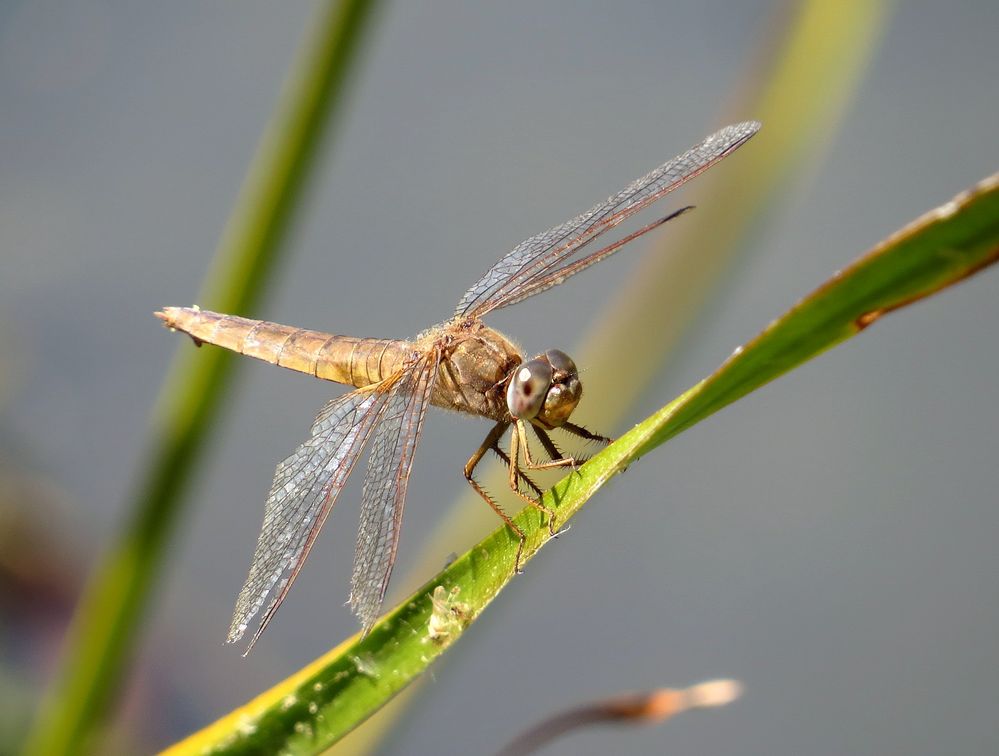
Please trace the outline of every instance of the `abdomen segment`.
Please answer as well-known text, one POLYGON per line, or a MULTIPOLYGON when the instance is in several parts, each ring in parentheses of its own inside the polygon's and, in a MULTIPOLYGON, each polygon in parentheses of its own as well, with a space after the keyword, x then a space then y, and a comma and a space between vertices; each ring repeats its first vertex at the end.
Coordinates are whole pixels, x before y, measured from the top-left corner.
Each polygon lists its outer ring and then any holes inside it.
POLYGON ((196 307, 167 307, 155 314, 167 327, 190 335, 197 344, 206 343, 218 346, 315 377, 357 387, 363 387, 382 380, 400 369, 404 360, 413 351, 413 345, 405 341, 349 337, 201 310, 196 307))

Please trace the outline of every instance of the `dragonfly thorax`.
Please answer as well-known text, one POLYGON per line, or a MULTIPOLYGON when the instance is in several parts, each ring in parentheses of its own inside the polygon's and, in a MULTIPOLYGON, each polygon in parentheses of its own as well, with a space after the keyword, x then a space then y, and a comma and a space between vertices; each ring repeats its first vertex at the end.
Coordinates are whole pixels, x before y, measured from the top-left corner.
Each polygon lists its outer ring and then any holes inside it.
POLYGON ((507 406, 512 417, 533 422, 547 429, 558 427, 567 421, 581 397, 582 387, 575 364, 563 351, 553 349, 519 365, 512 374, 507 388, 507 406))

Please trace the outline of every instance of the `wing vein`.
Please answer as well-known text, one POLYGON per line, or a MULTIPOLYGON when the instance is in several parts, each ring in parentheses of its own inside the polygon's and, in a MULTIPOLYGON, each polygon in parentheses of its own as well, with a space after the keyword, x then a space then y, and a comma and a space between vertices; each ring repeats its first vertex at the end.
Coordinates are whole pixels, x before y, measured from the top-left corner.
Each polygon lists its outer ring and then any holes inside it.
MULTIPOLYGON (((671 192, 732 152, 754 135, 761 125, 756 122, 745 122, 724 128, 706 138, 699 144, 638 179, 604 201, 575 217, 524 241, 502 258, 464 294, 455 311, 456 317, 481 317, 492 310, 512 304, 552 286, 620 248, 621 245, 610 245, 592 256, 587 264, 576 267, 568 265, 553 272, 553 268, 565 263, 592 241, 671 192), (551 281, 547 286, 533 286, 537 280, 551 281)), ((643 233, 659 224, 649 224, 643 233)))
POLYGON ((312 436, 277 467, 266 503, 263 522, 248 575, 237 599, 227 640, 232 643, 241 639, 251 621, 266 604, 266 608, 245 652, 249 652, 285 598, 358 458, 371 432, 385 408, 389 390, 400 376, 394 376, 381 383, 345 394, 328 402, 319 413, 312 427, 312 436))
POLYGON ((389 399, 383 418, 374 436, 363 488, 361 512, 351 586, 350 603, 367 633, 376 620, 382 605, 397 553, 408 481, 426 412, 437 376, 440 357, 437 349, 422 359, 422 363, 408 370, 389 399))

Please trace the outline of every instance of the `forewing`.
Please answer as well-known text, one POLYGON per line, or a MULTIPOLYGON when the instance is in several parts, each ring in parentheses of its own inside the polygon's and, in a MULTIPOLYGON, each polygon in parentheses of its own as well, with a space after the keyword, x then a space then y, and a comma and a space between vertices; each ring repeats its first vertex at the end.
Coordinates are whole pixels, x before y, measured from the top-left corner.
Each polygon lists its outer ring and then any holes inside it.
POLYGON ((374 435, 363 488, 361 511, 351 587, 350 605, 367 633, 378 617, 396 557, 408 481, 416 448, 438 371, 439 353, 435 349, 416 366, 407 370, 390 394, 379 425, 374 435))
MULTIPOLYGON (((574 268, 567 264, 575 254, 599 236, 663 197, 735 150, 755 134, 761 126, 758 122, 745 122, 724 128, 708 137, 698 145, 662 165, 584 213, 523 242, 505 256, 465 293, 456 309, 456 316, 481 316, 490 311, 520 301, 531 294, 520 295, 525 288, 532 294, 552 286, 620 248, 621 244, 612 245, 598 252, 587 264, 574 268), (548 286, 532 288, 531 283, 537 279, 548 279, 548 286), (567 269, 560 278, 557 272, 564 264, 567 269)), ((658 225, 658 221, 642 229, 643 233, 658 225)))
MULTIPOLYGON (((686 206, 648 224, 625 236, 583 257, 559 266, 551 266, 525 281, 521 285, 493 303, 492 309, 496 309, 514 304, 559 284, 569 277, 596 263, 617 251, 631 241, 677 217, 692 209, 694 206, 686 206)), ((597 237, 591 235, 590 240, 597 237)), ((581 247, 573 251, 578 252, 581 247)))
POLYGON ((398 375, 373 386, 357 390, 333 399, 322 408, 313 425, 311 438, 277 466, 265 507, 264 519, 247 579, 237 599, 227 642, 236 642, 242 637, 250 622, 268 601, 262 618, 246 650, 251 649, 286 596, 347 479, 390 396, 389 389, 398 379, 398 375))

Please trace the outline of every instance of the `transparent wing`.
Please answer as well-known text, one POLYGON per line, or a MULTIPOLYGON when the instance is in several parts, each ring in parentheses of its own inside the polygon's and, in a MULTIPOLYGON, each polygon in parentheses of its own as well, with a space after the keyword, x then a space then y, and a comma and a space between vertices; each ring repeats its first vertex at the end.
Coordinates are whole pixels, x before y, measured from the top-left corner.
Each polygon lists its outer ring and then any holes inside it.
MULTIPOLYGON (((568 263, 575 254, 599 236, 658 200, 729 154, 742 145, 758 131, 760 124, 752 121, 729 126, 711 135, 699 144, 644 176, 584 213, 524 241, 500 260, 466 292, 456 308, 455 315, 480 317, 489 311, 512 304, 558 283, 623 246, 623 242, 611 245, 593 254, 585 264, 574 266, 568 263), (547 286, 539 287, 531 284, 539 280, 547 280, 547 286)), ((654 228, 673 215, 644 227, 626 239, 631 239, 654 228)))
POLYGON ((247 579, 237 599, 227 642, 236 642, 242 637, 250 622, 269 599, 262 618, 245 652, 249 652, 285 598, 359 456, 368 437, 389 400, 389 388, 399 379, 398 374, 372 387, 359 389, 331 400, 321 410, 313 425, 311 438, 277 466, 265 507, 264 519, 247 579))
POLYGON ((396 557, 408 481, 415 451, 438 371, 439 354, 436 350, 423 360, 422 364, 407 371, 389 398, 374 436, 363 489, 361 513, 351 586, 350 605, 359 618, 366 634, 378 617, 396 557))
MULTIPOLYGON (((644 226, 620 239, 595 251, 584 257, 560 266, 549 267, 530 279, 495 303, 491 309, 496 309, 514 304, 559 284, 567 278, 612 254, 631 241, 677 217, 692 209, 694 206, 686 206, 644 226)), ((592 236, 580 246, 584 246, 596 236, 592 236)), ((577 251, 582 247, 578 247, 573 252, 577 251)))

